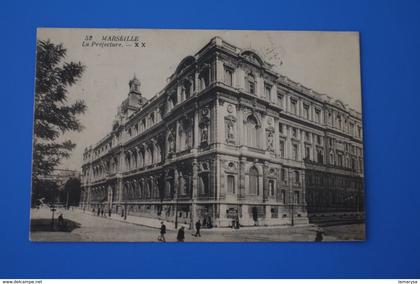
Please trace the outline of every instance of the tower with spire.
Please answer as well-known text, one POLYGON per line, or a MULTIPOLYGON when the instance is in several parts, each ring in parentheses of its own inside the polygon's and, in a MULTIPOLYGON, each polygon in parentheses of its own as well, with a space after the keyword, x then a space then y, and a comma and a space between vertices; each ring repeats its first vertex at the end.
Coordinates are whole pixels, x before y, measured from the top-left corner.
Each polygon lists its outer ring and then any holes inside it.
POLYGON ((141 83, 139 79, 138 80, 135 73, 133 77, 129 82, 129 85, 130 93, 134 93, 142 95, 141 94, 140 90, 141 84, 141 83))
POLYGON ((146 104, 148 100, 142 96, 141 89, 140 91, 141 84, 140 80, 137 78, 135 74, 134 74, 133 78, 129 81, 128 86, 129 84, 129 91, 128 96, 122 103, 120 107, 119 115, 126 118, 130 117, 133 113, 137 111, 145 104, 146 104))

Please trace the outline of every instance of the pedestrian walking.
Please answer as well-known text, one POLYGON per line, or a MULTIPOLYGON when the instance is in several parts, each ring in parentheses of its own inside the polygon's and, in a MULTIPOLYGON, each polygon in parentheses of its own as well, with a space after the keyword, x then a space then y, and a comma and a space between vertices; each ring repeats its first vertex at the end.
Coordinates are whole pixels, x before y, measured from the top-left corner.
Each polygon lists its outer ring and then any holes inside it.
POLYGON ((322 229, 318 229, 316 232, 315 242, 321 242, 323 239, 323 235, 324 233, 322 229))
POLYGON ((257 226, 258 224, 258 211, 257 207, 252 207, 252 215, 254 223, 254 226, 257 226))
POLYGON ((57 219, 57 224, 60 231, 63 231, 65 229, 66 225, 64 220, 63 215, 61 212, 57 219))
POLYGON ((166 242, 165 236, 166 232, 166 227, 164 223, 165 222, 161 222, 160 232, 160 236, 158 238, 159 241, 166 242))
POLYGON ((184 242, 185 237, 184 226, 180 226, 182 227, 178 230, 177 237, 177 241, 180 242, 184 242))
POLYGON ((200 231, 201 227, 201 223, 199 219, 195 224, 196 231, 195 236, 196 237, 201 237, 200 231))

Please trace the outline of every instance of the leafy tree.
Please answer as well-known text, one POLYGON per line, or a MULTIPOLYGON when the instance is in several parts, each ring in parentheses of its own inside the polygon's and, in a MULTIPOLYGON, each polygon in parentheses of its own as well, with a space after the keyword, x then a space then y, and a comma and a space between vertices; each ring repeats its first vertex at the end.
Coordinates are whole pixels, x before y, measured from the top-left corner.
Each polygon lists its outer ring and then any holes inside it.
POLYGON ((57 198, 59 195, 59 190, 58 186, 56 182, 51 180, 40 180, 32 186, 32 206, 34 206, 42 204, 42 203, 47 204, 55 203, 57 198))
POLYGON ((86 67, 79 62, 64 62, 66 55, 66 50, 62 44, 55 44, 49 41, 43 41, 39 40, 37 43, 37 57, 36 76, 35 99, 34 124, 33 166, 32 177, 34 183, 39 182, 38 177, 51 174, 63 158, 68 158, 76 145, 70 140, 58 141, 61 135, 69 131, 82 131, 82 126, 77 116, 82 114, 86 111, 86 106, 83 100, 77 100, 72 103, 68 103, 68 88, 76 83, 81 77, 86 67))
POLYGON ((64 189, 61 194, 60 199, 61 202, 65 204, 68 202, 69 207, 70 206, 75 206, 79 205, 81 193, 81 183, 79 178, 70 178, 64 185, 64 189))

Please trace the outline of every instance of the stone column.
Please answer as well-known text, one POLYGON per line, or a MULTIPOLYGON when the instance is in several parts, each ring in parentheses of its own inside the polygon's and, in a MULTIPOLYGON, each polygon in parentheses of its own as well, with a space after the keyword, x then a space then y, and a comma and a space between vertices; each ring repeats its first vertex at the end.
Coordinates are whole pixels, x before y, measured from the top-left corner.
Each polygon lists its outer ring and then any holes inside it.
POLYGON ((194 225, 197 220, 197 206, 196 202, 197 200, 198 180, 198 163, 196 158, 194 158, 192 164, 192 192, 191 197, 192 195, 191 202, 191 225, 194 229, 194 225))
POLYGON ((123 183, 122 178, 118 178, 117 181, 117 187, 118 197, 118 201, 121 203, 123 200, 123 183))
POLYGON ((174 217, 176 226, 178 222, 178 214, 179 216, 178 209, 178 199, 180 187, 179 189, 179 183, 178 178, 179 180, 179 174, 177 168, 174 168, 174 181, 173 183, 175 191, 175 213, 174 217))
POLYGON ((245 157, 241 157, 239 167, 239 184, 238 197, 240 198, 245 196, 245 171, 246 159, 245 157))
POLYGON ((195 106, 194 119, 194 124, 193 128, 194 140, 193 148, 199 148, 200 142, 201 142, 200 140, 199 131, 200 133, 199 122, 199 110, 197 105, 195 106))
POLYGON ((270 101, 273 105, 274 104, 278 105, 277 98, 277 86, 278 85, 274 84, 271 89, 271 97, 270 101))
POLYGON ((180 123, 177 119, 176 123, 175 132, 175 153, 180 151, 181 149, 181 144, 179 132, 180 127, 180 123))
POLYGON ((220 59, 218 55, 216 58, 216 81, 219 82, 224 82, 224 68, 223 63, 220 59))
POLYGON ((234 73, 235 81, 234 87, 239 88, 239 89, 244 90, 245 88, 245 73, 239 66, 235 71, 234 73))
POLYGON ((305 132, 304 130, 300 130, 300 145, 301 143, 300 147, 301 149, 299 155, 300 153, 299 157, 300 159, 298 160, 302 161, 305 157, 305 142, 304 142, 306 138, 305 132))
POLYGON ((262 98, 264 97, 264 81, 262 77, 257 74, 256 79, 256 96, 262 98))

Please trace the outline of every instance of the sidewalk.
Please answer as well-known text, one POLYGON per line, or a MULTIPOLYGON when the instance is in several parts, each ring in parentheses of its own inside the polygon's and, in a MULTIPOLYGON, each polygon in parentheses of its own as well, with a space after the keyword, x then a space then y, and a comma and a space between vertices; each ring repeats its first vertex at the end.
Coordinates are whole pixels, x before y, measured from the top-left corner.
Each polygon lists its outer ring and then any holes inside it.
MULTIPOLYGON (((161 227, 161 223, 162 221, 166 224, 167 230, 171 230, 176 231, 174 223, 163 220, 151 218, 136 216, 127 215, 126 219, 125 219, 119 215, 115 214, 112 214, 110 218, 107 214, 103 216, 99 216, 95 214, 90 211, 84 211, 80 209, 77 209, 79 212, 100 218, 109 219, 131 224, 139 225, 157 229, 161 227)), ((184 225, 188 230, 188 225, 183 224, 179 224, 180 225, 184 225)))
MULTIPOLYGON (((162 221, 164 222, 168 230, 176 231, 175 224, 171 222, 165 220, 161 220, 152 218, 136 216, 127 215, 126 219, 116 214, 112 214, 111 217, 107 215, 103 217, 92 213, 91 211, 84 211, 80 209, 76 209, 83 213, 100 218, 110 219, 118 221, 125 223, 139 225, 159 229, 162 221)), ((229 227, 214 227, 210 229, 206 228, 200 229, 203 231, 225 232, 236 231, 255 231, 263 228, 266 229, 284 229, 293 228, 293 227, 286 225, 280 226, 251 226, 241 227, 237 230, 229 227)), ((295 225, 294 228, 302 228, 313 229, 314 231, 319 227, 313 224, 304 224, 300 225, 295 225)), ((190 230, 189 225, 187 224, 179 223, 178 226, 179 228, 182 224, 186 230, 190 230)))

